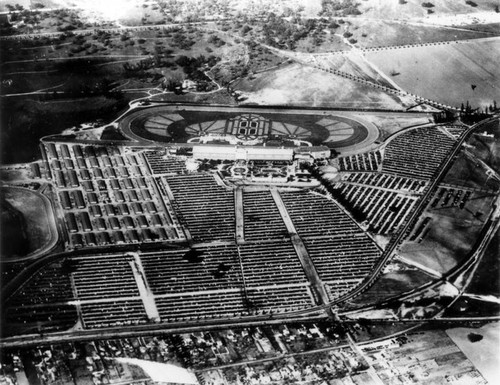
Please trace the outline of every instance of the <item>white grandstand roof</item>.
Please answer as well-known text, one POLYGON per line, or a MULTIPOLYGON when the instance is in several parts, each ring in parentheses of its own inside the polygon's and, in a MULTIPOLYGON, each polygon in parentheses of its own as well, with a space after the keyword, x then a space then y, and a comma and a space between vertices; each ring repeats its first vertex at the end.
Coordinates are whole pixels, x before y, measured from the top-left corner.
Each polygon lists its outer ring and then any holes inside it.
POLYGON ((293 160, 293 149, 291 148, 263 147, 265 146, 224 146, 211 145, 207 146, 193 146, 193 158, 198 159, 210 159, 233 160, 243 159, 246 160, 293 160))

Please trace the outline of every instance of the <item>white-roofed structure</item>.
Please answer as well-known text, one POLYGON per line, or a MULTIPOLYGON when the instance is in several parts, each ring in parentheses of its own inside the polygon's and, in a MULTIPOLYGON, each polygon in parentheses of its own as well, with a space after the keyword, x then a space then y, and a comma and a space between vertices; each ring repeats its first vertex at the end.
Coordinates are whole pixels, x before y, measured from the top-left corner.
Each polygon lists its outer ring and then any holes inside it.
POLYGON ((222 146, 210 145, 207 146, 199 145, 193 147, 193 159, 233 160, 247 160, 245 161, 256 160, 283 161, 292 161, 294 152, 292 148, 264 147, 266 146, 234 146, 220 145, 222 146))
POLYGON ((173 365, 150 361, 132 358, 116 358, 116 361, 125 364, 135 365, 141 368, 150 379, 156 383, 171 384, 175 384, 198 385, 199 383, 194 373, 184 368, 173 365))

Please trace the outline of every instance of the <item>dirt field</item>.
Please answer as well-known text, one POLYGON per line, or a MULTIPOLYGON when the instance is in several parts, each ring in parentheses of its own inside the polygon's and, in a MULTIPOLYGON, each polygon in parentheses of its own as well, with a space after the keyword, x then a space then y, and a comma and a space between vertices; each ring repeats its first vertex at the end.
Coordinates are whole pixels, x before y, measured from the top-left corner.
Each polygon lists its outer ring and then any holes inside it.
POLYGON ((402 100, 396 96, 386 94, 375 89, 332 74, 298 64, 291 64, 255 75, 252 80, 247 78, 233 82, 233 88, 242 91, 246 99, 244 104, 272 104, 323 107, 354 108, 374 108, 402 110, 412 105, 410 101, 402 100))
POLYGON ((367 52, 366 57, 388 75, 395 71, 399 75, 391 77, 400 87, 411 93, 447 104, 459 107, 469 101, 472 107, 485 107, 491 105, 494 100, 499 98, 500 76, 500 69, 497 64, 496 56, 500 49, 500 38, 491 38, 472 41, 417 47, 396 49, 388 51, 367 52))

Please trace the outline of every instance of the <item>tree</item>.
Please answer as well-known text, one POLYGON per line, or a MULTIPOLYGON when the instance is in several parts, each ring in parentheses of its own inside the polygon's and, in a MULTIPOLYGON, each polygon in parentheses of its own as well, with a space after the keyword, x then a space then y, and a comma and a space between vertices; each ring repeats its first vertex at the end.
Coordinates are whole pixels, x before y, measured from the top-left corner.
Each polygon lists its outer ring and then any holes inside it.
POLYGON ((334 21, 332 21, 328 26, 329 28, 333 30, 333 29, 337 29, 340 25, 334 21))
POLYGON ((204 260, 203 253, 203 252, 197 249, 191 249, 185 253, 183 257, 183 259, 184 259, 191 263, 199 263, 203 261, 204 260))
POLYGON ((244 25, 241 30, 242 35, 246 35, 251 29, 252 31, 252 28, 250 26, 246 25, 244 25))

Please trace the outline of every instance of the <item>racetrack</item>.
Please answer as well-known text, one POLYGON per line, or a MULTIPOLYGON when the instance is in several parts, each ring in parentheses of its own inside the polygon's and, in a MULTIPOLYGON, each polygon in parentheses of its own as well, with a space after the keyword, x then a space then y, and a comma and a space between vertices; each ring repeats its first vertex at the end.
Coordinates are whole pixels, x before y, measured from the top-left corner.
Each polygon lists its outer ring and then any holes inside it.
POLYGON ((246 130, 241 127, 250 127, 250 120, 254 121, 256 129, 252 131, 253 137, 269 138, 278 136, 284 138, 306 141, 316 145, 325 145, 343 154, 351 154, 366 151, 372 148, 379 135, 379 131, 375 125, 347 112, 321 110, 264 108, 252 107, 191 106, 177 105, 153 105, 153 106, 132 111, 119 121, 119 125, 123 134, 133 140, 151 145, 153 143, 160 145, 172 144, 181 145, 187 143, 189 139, 207 134, 224 135, 232 135, 240 138, 246 130))

